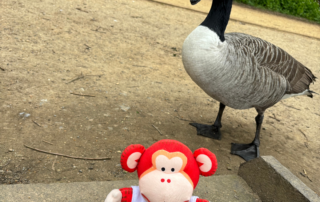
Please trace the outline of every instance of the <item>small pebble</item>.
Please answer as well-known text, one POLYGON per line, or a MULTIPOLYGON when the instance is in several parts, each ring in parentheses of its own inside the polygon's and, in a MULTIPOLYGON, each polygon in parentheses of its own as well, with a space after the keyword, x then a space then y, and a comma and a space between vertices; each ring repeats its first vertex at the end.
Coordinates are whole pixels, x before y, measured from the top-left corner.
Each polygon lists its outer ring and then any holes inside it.
POLYGON ((120 95, 127 96, 127 92, 123 91, 125 92, 121 92, 120 95))
POLYGON ((14 149, 10 149, 7 151, 11 152, 14 152, 14 149))
POLYGON ((129 106, 121 105, 120 107, 122 111, 126 112, 131 108, 129 106))

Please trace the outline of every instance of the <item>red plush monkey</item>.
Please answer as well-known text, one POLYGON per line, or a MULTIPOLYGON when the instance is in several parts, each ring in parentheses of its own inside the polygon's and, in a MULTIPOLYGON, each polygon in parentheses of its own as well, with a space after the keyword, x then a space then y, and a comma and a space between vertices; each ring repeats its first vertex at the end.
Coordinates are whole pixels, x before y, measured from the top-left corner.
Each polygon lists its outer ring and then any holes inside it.
POLYGON ((206 176, 210 176, 214 174, 217 168, 217 161, 215 155, 207 149, 203 148, 197 149, 193 154, 187 146, 175 140, 169 140, 165 139, 157 142, 152 145, 146 150, 144 146, 137 144, 128 146, 123 152, 121 158, 121 164, 123 169, 129 172, 137 171, 139 179, 139 186, 133 186, 128 188, 114 189, 108 195, 105 202, 189 202, 208 202, 207 200, 201 199, 192 195, 193 191, 197 185, 200 175, 206 176))

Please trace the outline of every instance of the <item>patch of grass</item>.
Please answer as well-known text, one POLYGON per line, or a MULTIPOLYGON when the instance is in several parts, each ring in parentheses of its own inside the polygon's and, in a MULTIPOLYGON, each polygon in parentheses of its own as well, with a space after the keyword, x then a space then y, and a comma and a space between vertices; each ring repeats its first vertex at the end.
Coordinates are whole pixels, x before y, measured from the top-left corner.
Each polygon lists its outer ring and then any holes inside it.
POLYGON ((236 0, 236 1, 260 8, 262 8, 278 12, 295 16, 301 17, 315 22, 320 23, 320 11, 319 2, 316 0, 236 0))

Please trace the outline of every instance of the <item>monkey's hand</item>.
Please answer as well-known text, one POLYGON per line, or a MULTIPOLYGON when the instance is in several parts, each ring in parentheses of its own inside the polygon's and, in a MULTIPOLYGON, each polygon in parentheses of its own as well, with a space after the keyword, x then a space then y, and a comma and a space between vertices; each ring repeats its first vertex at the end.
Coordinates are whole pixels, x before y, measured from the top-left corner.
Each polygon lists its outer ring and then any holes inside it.
POLYGON ((107 196, 105 200, 105 202, 121 202, 122 196, 122 194, 120 190, 119 189, 115 189, 111 191, 107 196))

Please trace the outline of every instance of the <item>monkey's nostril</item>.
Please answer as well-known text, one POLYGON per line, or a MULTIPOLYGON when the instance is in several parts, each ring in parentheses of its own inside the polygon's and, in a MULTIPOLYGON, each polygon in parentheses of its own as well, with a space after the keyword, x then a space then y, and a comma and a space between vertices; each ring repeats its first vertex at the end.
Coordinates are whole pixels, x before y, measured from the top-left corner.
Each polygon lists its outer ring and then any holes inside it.
POLYGON ((166 181, 162 178, 161 181, 162 182, 166 181))
POLYGON ((166 181, 169 183, 172 181, 169 179, 166 181))

